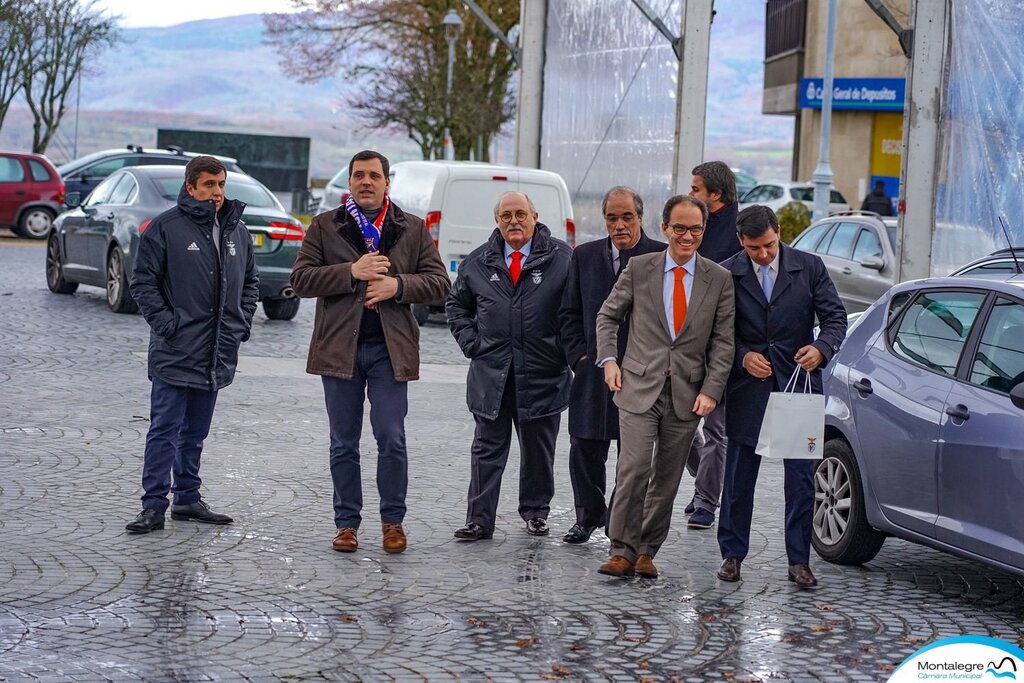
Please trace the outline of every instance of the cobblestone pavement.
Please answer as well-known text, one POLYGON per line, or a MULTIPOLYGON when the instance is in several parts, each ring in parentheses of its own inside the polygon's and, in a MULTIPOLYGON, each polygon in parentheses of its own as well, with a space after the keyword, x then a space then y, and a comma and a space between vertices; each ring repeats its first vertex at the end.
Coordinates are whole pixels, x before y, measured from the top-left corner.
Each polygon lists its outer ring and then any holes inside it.
MULTIPOLYGON (((136 514, 148 404, 145 356, 147 329, 141 317, 110 313, 99 289, 83 288, 74 296, 55 296, 45 289, 42 244, 0 237, 0 680, 350 680, 879 681, 911 652, 930 640, 963 633, 992 635, 1017 643, 1024 639, 1024 582, 1017 577, 891 538, 876 560, 864 568, 842 568, 812 559, 823 585, 803 593, 785 580, 780 467, 763 466, 751 552, 740 584, 721 584, 713 575, 720 561, 713 531, 687 531, 679 509, 674 530, 657 561, 664 575, 656 581, 607 579, 594 571, 607 554, 607 540, 599 534, 583 547, 565 546, 559 537, 573 522, 565 430, 558 441, 556 494, 550 538, 528 537, 515 512, 516 453, 510 461, 494 541, 462 545, 451 534, 463 521, 472 423, 464 404, 465 363, 439 320, 423 328, 424 379, 410 385, 409 551, 398 556, 382 553, 373 478, 369 478, 360 552, 349 555, 332 552, 331 486, 327 465, 327 429, 319 381, 303 373, 312 309, 305 301, 296 321, 272 323, 259 314, 236 382, 222 392, 205 452, 204 497, 237 520, 224 528, 168 520, 166 530, 132 538, 122 528, 136 514)), ((686 478, 680 508, 693 484, 686 478)))

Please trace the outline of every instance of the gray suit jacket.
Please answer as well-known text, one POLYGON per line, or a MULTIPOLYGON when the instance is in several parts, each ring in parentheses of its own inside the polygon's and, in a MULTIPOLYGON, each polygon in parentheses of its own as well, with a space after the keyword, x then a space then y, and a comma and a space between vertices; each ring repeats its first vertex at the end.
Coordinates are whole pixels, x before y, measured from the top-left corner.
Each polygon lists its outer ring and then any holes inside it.
POLYGON ((629 317, 629 341, 622 362, 622 388, 615 396, 615 403, 620 409, 633 413, 644 413, 653 406, 669 376, 675 413, 681 420, 697 419, 691 410, 697 394, 702 393, 720 402, 734 359, 734 324, 735 306, 733 278, 726 269, 699 255, 683 328, 675 339, 670 339, 663 301, 663 276, 665 251, 632 257, 597 315, 597 359, 616 357, 619 324, 629 317))

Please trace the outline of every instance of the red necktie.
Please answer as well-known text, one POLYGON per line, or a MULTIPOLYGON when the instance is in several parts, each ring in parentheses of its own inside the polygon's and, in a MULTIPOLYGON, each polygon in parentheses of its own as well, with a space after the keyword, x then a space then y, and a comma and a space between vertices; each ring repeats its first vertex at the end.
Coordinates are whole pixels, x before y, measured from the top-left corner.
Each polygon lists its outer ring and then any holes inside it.
POLYGON ((673 325, 677 337, 682 328, 685 320, 687 309, 685 290, 684 278, 687 272, 685 268, 676 266, 673 270, 675 280, 673 294, 673 325))
POLYGON ((509 267, 509 271, 514 285, 517 284, 521 271, 522 252, 518 251, 513 251, 511 254, 512 263, 509 267))

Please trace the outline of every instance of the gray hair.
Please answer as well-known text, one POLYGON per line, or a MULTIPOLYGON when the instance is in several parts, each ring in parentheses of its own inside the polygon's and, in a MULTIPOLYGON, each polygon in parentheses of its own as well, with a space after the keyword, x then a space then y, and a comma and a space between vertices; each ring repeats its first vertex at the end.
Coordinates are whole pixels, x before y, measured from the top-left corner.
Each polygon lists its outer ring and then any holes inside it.
POLYGON ((644 215, 643 200, 635 190, 629 187, 623 186, 615 186, 608 190, 603 198, 601 207, 602 215, 606 213, 607 204, 610 198, 614 194, 627 194, 632 197, 636 214, 640 217, 644 215))
POLYGON ((501 202, 508 196, 513 195, 521 195, 526 198, 531 213, 536 214, 537 211, 532 201, 527 194, 523 192, 510 190, 503 192, 498 196, 494 209, 494 215, 497 219, 501 202))

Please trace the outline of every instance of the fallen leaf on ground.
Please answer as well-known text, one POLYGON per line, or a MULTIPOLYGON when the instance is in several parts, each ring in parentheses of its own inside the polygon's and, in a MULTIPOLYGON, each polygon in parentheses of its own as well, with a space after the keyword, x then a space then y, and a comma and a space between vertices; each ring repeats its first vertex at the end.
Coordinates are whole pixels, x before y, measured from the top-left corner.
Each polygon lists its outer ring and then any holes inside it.
POLYGON ((533 645, 535 641, 534 637, 530 635, 530 637, 522 639, 515 640, 515 645, 522 648, 525 647, 529 647, 533 645))
POLYGON ((484 627, 485 623, 480 619, 474 616, 469 616, 466 621, 471 625, 475 627, 484 627))
POLYGON ((815 608, 821 611, 831 612, 836 611, 834 607, 827 605, 819 604, 815 604, 815 608))
POLYGON ((810 630, 813 632, 827 632, 833 630, 833 626, 828 624, 818 625, 812 626, 810 630))

